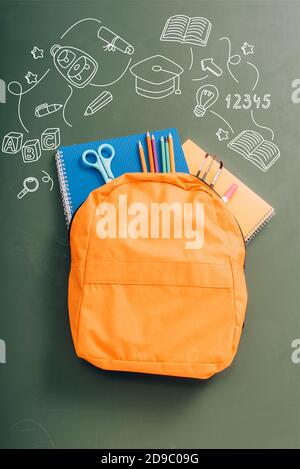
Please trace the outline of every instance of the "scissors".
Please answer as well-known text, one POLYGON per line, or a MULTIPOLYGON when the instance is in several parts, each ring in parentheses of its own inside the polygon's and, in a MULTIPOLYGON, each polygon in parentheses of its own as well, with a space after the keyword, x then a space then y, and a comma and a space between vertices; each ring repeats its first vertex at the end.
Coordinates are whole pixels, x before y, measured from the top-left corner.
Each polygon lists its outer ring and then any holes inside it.
POLYGON ((90 149, 83 152, 82 156, 82 160, 83 164, 87 167, 93 168, 100 172, 105 182, 106 183, 111 181, 115 178, 111 170, 110 166, 113 159, 115 155, 115 151, 112 145, 108 144, 109 143, 104 143, 99 146, 97 151, 90 149), (89 161, 86 157, 92 155, 97 159, 93 162, 89 161), (105 157, 104 151, 110 155, 105 157))

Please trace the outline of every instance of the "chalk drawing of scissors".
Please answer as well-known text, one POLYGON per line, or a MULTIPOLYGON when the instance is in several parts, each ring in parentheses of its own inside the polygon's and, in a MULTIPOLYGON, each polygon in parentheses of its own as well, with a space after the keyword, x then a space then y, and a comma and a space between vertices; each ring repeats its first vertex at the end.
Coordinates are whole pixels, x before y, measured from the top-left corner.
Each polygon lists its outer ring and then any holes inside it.
POLYGON ((95 169, 100 172, 105 182, 106 183, 111 181, 115 178, 111 170, 110 166, 113 159, 115 155, 115 151, 112 145, 105 143, 100 145, 97 151, 90 149, 83 152, 82 157, 82 161, 84 166, 95 169), (93 159, 95 161, 90 161, 93 159))

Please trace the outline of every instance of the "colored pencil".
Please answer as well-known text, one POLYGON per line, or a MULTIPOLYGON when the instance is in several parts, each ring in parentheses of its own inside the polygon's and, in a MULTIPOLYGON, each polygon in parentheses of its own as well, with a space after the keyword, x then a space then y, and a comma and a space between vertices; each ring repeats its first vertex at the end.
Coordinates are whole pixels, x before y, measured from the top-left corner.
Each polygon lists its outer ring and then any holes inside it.
POLYGON ((146 173, 148 172, 145 157, 143 147, 140 140, 139 142, 138 142, 138 143, 140 159, 143 172, 146 173))
POLYGON ((170 173, 170 164, 169 151, 169 147, 167 137, 165 140, 165 150, 166 166, 166 172, 170 173))
POLYGON ((148 133, 147 131, 146 139, 148 152, 148 156, 150 168, 150 172, 155 172, 153 156, 151 140, 149 131, 148 133))
POLYGON ((152 148, 154 163, 155 172, 158 173, 160 172, 159 168, 158 157, 156 147, 156 143, 154 135, 152 133, 152 148))
POLYGON ((165 173, 167 172, 166 167, 166 163, 165 146, 164 139, 162 136, 160 140, 161 142, 161 149, 162 165, 162 172, 165 173))
POLYGON ((174 152, 173 139, 171 133, 169 133, 168 140, 169 146, 169 150, 170 166, 170 170, 171 172, 175 172, 175 163, 174 152))

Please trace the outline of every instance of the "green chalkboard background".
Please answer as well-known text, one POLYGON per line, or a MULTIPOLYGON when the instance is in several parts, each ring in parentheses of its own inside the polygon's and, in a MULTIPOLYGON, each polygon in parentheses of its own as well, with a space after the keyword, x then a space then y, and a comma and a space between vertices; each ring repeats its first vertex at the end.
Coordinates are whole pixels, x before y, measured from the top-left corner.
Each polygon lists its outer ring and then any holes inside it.
MULTIPOLYGON (((29 138, 38 138, 46 127, 60 127, 63 145, 172 126, 178 127, 182 141, 190 137, 208 151, 219 155, 230 169, 274 206, 277 214, 270 224, 248 247, 246 271, 249 293, 247 317, 238 354, 230 369, 205 382, 134 374, 103 372, 76 358, 69 330, 67 304, 67 286, 69 263, 68 240, 56 174, 53 152, 45 151, 36 163, 23 164, 21 153, 12 156, 1 152, 0 165, 1 240, 0 309, 0 338, 5 341, 7 349, 6 364, 0 364, 0 447, 136 448, 293 447, 299 446, 299 366, 293 364, 291 342, 300 335, 299 316, 299 180, 299 106, 291 102, 291 81, 300 76, 299 41, 299 2, 261 1, 98 1, 1 1, 0 77, 7 83, 17 80, 27 89, 25 75, 29 70, 41 77, 49 67, 49 73, 31 92, 24 95, 21 104, 22 119, 29 130, 29 138), (112 82, 125 70, 129 57, 120 53, 105 53, 97 36, 98 24, 94 21, 80 23, 62 40, 61 35, 75 22, 88 17, 99 19, 108 27, 122 36, 135 47, 132 64, 152 55, 163 54, 179 64, 186 70, 181 81, 182 94, 159 100, 148 100, 135 93, 133 76, 128 71, 121 80, 108 88, 114 96, 114 102, 90 118, 83 118, 84 108, 100 91, 90 86, 75 91, 66 109, 66 117, 74 127, 65 125, 61 112, 39 119, 34 116, 34 107, 43 102, 65 102, 69 92, 68 84, 55 68, 49 50, 54 43, 77 46, 99 59, 98 83, 112 82), (219 79, 210 74, 207 81, 219 87, 220 97, 213 110, 229 121, 236 134, 243 129, 256 129, 270 139, 270 131, 254 127, 249 110, 227 110, 225 100, 227 93, 250 93, 256 77, 255 70, 245 62, 250 61, 258 68, 260 76, 255 92, 259 95, 271 93, 271 108, 254 110, 256 122, 273 130, 282 156, 266 174, 216 139, 216 129, 227 126, 218 117, 211 114, 200 120, 193 115, 196 91, 205 81, 192 81, 201 76, 200 59, 212 56, 225 73, 219 79), (207 48, 193 46, 194 64, 190 70, 190 46, 160 41, 160 34, 167 18, 177 13, 210 18, 213 26, 207 48), (243 62, 234 69, 239 81, 235 82, 226 70, 227 42, 219 40, 223 35, 231 39, 233 54, 241 53, 243 62), (37 177, 40 182, 39 190, 18 200, 16 196, 27 176, 37 177), (254 54, 244 56, 240 48, 245 41, 254 46, 254 54), (44 50, 44 58, 35 60, 30 52, 35 45, 44 50), (54 189, 42 182, 43 169, 54 179, 54 189)), ((22 131, 18 116, 18 98, 7 92, 7 104, 0 104, 1 140, 9 131, 22 131)))

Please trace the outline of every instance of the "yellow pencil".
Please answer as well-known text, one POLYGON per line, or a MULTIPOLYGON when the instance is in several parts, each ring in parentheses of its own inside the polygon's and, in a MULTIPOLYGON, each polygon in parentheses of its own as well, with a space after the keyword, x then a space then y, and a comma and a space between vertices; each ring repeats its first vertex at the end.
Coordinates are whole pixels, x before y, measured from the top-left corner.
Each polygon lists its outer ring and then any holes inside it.
POLYGON ((141 163, 142 169, 144 173, 146 173, 148 172, 146 163, 145 158, 143 147, 141 143, 141 141, 139 141, 138 144, 139 148, 139 152, 141 163))
POLYGON ((148 152, 148 156, 150 167, 150 172, 155 172, 154 166, 154 162, 152 149, 152 145, 151 141, 150 134, 151 133, 147 132, 146 139, 148 152))
POLYGON ((168 139, 170 154, 170 172, 175 172, 175 163, 174 152, 173 139, 171 133, 169 133, 168 139))

